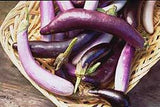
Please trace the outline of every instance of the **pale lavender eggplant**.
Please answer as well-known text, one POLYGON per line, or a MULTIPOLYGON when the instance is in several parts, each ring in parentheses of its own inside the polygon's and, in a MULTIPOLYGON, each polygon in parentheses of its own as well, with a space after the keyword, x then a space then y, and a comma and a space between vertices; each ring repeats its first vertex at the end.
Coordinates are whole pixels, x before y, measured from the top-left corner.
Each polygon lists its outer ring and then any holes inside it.
POLYGON ((141 36, 139 32, 126 22, 123 19, 115 17, 116 16, 107 15, 107 14, 95 11, 88 10, 82 9, 71 9, 59 15, 53 20, 48 25, 41 29, 40 33, 45 35, 47 34, 63 32, 78 29, 87 29, 99 31, 109 33, 119 37, 123 39, 127 42, 131 44, 133 46, 137 48, 142 48, 144 44, 144 40, 141 36))
POLYGON ((61 0, 56 0, 56 2, 58 5, 58 6, 62 12, 66 11, 67 10, 75 8, 74 7, 71 1, 69 0, 63 0, 65 1, 61 0))
POLYGON ((18 30, 18 32, 19 32, 17 36, 18 52, 19 58, 25 71, 30 78, 37 84, 41 87, 52 93, 63 96, 68 96, 72 94, 73 92, 74 87, 72 83, 62 78, 52 74, 48 71, 47 71, 41 67, 37 64, 32 56, 29 46, 28 41, 27 26, 29 25, 22 21, 19 27, 22 30, 18 30))
POLYGON ((153 19, 154 8, 156 1, 157 0, 149 0, 145 1, 145 3, 143 13, 143 18, 142 22, 143 20, 143 25, 146 31, 151 34, 154 32, 153 19))
POLYGON ((72 63, 72 64, 76 65, 80 60, 85 53, 90 49, 95 46, 103 43, 109 43, 111 41, 112 37, 112 35, 110 34, 105 33, 105 34, 100 35, 96 40, 89 44, 83 49, 81 49, 81 51, 73 58, 72 63))
POLYGON ((98 6, 99 0, 95 0, 91 1, 92 0, 86 0, 84 5, 84 9, 89 10, 96 10, 98 6))
MULTIPOLYGON (((48 24, 54 17, 55 15, 54 10, 53 1, 40 1, 40 14, 41 24, 41 28, 42 28, 48 24)), ((41 40, 44 41, 51 41, 52 39, 52 35, 50 34, 48 35, 41 35, 41 40)))
POLYGON ((120 57, 118 61, 118 63, 116 69, 115 80, 114 84, 115 82, 115 90, 120 90, 118 91, 126 92, 126 91, 128 87, 129 80, 131 67, 131 63, 133 58, 135 49, 127 43, 126 44, 123 49, 121 53, 120 57))

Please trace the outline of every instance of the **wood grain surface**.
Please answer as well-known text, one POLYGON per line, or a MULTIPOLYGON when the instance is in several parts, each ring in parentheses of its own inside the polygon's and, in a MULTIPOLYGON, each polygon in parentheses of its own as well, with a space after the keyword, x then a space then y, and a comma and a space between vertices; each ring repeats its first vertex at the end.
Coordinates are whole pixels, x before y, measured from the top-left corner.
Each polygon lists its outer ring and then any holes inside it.
MULTIPOLYGON (((0 107, 54 107, 54 104, 53 104, 38 91, 22 76, 18 70, 11 62, 5 53, 0 44, 0 107)), ((130 107, 160 107, 160 62, 158 62, 151 70, 140 82, 133 90, 128 93, 129 96, 131 100, 132 106, 130 107)), ((11 9, 16 5, 17 1, 0 1, 0 26, 10 9, 11 9)))

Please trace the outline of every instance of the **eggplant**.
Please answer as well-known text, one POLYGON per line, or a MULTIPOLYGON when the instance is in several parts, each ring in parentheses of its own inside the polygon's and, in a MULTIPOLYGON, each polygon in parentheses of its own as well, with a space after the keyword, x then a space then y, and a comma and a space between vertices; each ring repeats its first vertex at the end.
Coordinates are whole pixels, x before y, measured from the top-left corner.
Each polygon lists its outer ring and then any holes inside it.
POLYGON ((108 85, 113 79, 113 77, 115 73, 116 68, 118 61, 120 55, 122 50, 125 43, 124 41, 120 41, 112 47, 111 53, 107 56, 105 56, 101 62, 102 63, 96 71, 90 75, 86 75, 83 79, 82 77, 83 81, 90 83, 92 83, 95 87, 100 88, 106 88, 108 85))
MULTIPOLYGON (((53 58, 59 55, 59 53, 60 53, 64 52, 72 40, 73 39, 68 39, 70 40, 62 41, 56 41, 58 42, 54 41, 50 42, 38 41, 30 41, 29 44, 31 51, 34 57, 45 58, 53 58)), ((79 50, 79 48, 83 46, 87 43, 91 41, 101 33, 97 32, 88 31, 87 33, 83 33, 76 37, 78 38, 78 39, 74 47, 73 46, 73 51, 75 51, 79 50)), ((17 43, 15 43, 12 45, 13 49, 16 49, 17 51, 17 43)))
POLYGON ((94 42, 89 43, 85 46, 83 47, 85 48, 80 49, 76 55, 73 55, 72 64, 74 64, 74 65, 78 63, 82 57, 88 50, 97 45, 104 43, 109 43, 112 39, 113 36, 110 34, 106 33, 104 34, 103 34, 98 37, 94 40, 92 41, 94 42))
POLYGON ((131 64, 135 51, 135 49, 127 43, 126 44, 123 49, 119 58, 118 63, 116 69, 115 80, 114 84, 115 82, 115 90, 117 90, 121 91, 126 92, 127 88, 128 88, 130 73, 131 68, 131 64))
POLYGON ((111 4, 111 2, 112 4, 114 0, 99 0, 98 8, 103 8, 111 4))
POLYGON ((91 94, 93 94, 101 98, 102 98, 110 103, 112 107, 129 107, 130 106, 130 102, 129 98, 124 92, 118 91, 111 89, 107 89, 103 90, 105 89, 99 90, 92 89, 92 90, 87 91, 91 94))
POLYGON ((63 12, 70 9, 73 9, 74 7, 70 0, 63 1, 61 0, 56 0, 56 2, 61 11, 63 12))
POLYGON ((37 64, 32 55, 29 47, 28 40, 28 28, 29 24, 28 15, 28 11, 27 7, 25 7, 25 11, 24 13, 26 14, 25 19, 23 19, 18 28, 17 43, 18 53, 20 61, 25 71, 24 75, 28 75, 34 82, 42 88, 50 92, 51 93, 63 96, 68 96, 72 95, 74 87, 72 83, 58 76, 52 74, 48 71, 44 69, 39 65, 37 64), (62 82, 59 82, 60 81, 62 82))
POLYGON ((86 0, 71 0, 72 4, 77 8, 83 8, 84 5, 86 0))
POLYGON ((154 32, 153 17, 154 12, 154 8, 156 1, 157 0, 154 0, 150 1, 152 0, 149 0, 145 1, 143 13, 143 21, 142 19, 144 27, 146 31, 150 34, 152 34, 154 32))
POLYGON ((111 46, 110 45, 106 43, 107 44, 103 43, 105 44, 100 44, 88 50, 82 57, 80 61, 82 62, 82 67, 85 67, 86 65, 90 66, 96 62, 96 61, 109 53, 111 49, 110 50, 111 46))
POLYGON ((135 28, 136 28, 140 25, 141 15, 142 6, 144 2, 144 0, 128 0, 128 1, 123 11, 123 15, 125 20, 132 26, 135 28))
POLYGON ((68 31, 76 29, 87 29, 100 31, 112 34, 121 38, 128 42, 128 43, 136 48, 142 48, 144 44, 144 39, 140 36, 139 32, 126 22, 122 19, 118 18, 114 16, 108 15, 100 12, 88 10, 82 9, 71 9, 59 15, 52 20, 47 26, 43 27, 40 31, 40 33, 44 35, 54 33, 56 33, 68 31))
MULTIPOLYGON (((55 14, 54 10, 53 1, 40 1, 40 14, 41 24, 41 28, 45 26, 54 18, 55 14)), ((49 35, 44 35, 46 36, 42 35, 41 34, 40 39, 43 41, 51 41, 52 39, 52 35, 51 34, 49 35)))

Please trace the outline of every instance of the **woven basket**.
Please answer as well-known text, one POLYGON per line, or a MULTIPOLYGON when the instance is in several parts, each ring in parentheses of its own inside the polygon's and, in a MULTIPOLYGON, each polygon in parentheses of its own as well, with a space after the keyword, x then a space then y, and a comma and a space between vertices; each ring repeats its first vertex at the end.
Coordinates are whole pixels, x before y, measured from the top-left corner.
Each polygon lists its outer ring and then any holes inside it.
MULTIPOLYGON (((91 107, 97 105, 97 107, 105 106, 105 107, 109 106, 107 103, 99 99, 85 97, 81 98, 75 97, 70 98, 66 97, 57 96, 50 93, 38 86, 25 72, 20 62, 17 54, 12 48, 12 44, 17 41, 16 37, 17 33, 17 29, 19 24, 22 20, 24 18, 24 14, 22 10, 25 6, 26 2, 29 7, 29 19, 30 23, 29 30, 29 40, 37 40, 40 38, 36 35, 40 35, 39 32, 40 28, 39 1, 20 1, 8 14, 5 19, 2 25, 1 24, 0 35, 0 40, 3 48, 6 53, 14 64, 24 76, 24 77, 28 79, 33 86, 37 89, 45 96, 49 99, 56 105, 60 107, 91 107)), ((145 37, 146 43, 146 44, 150 44, 149 45, 140 50, 137 50, 132 64, 131 75, 129 86, 127 92, 131 90, 140 80, 143 76, 147 74, 150 69, 160 58, 160 6, 160 2, 157 2, 154 11, 154 25, 155 31, 153 35, 150 35, 146 33, 142 26, 139 26, 139 32, 145 37)), ((52 72, 54 72, 52 67, 50 63, 53 60, 49 59, 38 59, 34 59, 39 62, 40 65, 45 68, 51 71, 52 72)), ((114 83, 110 83, 110 87, 114 88, 114 83)), ((82 85, 82 88, 84 88, 89 86, 82 85)), ((82 96, 82 92, 78 94, 82 96)))

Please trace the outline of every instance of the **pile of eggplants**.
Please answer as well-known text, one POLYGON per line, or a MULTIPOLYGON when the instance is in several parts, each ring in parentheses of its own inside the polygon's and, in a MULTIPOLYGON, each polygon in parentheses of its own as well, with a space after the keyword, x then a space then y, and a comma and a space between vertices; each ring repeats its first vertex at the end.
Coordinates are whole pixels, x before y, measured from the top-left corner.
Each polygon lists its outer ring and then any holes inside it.
MULTIPOLYGON (((77 76, 76 71, 77 70, 76 65, 81 62, 81 68, 83 69, 87 66, 86 70, 93 70, 93 72, 82 74, 84 75, 77 75, 82 77, 82 81, 92 85, 93 89, 89 89, 88 94, 93 97, 99 97, 104 99, 110 103, 114 107, 128 107, 130 104, 129 98, 125 93, 128 87, 131 65, 136 49, 142 49, 145 41, 137 29, 141 23, 147 32, 151 34, 154 32, 153 21, 153 12, 156 1, 124 0, 125 1, 113 0, 102 0, 98 1, 78 0, 72 0, 60 1, 58 0, 55 2, 59 9, 57 13, 54 9, 55 8, 52 1, 40 1, 40 19, 41 17, 40 39, 37 41, 28 41, 28 14, 27 7, 24 9, 26 16, 24 20, 21 23, 18 29, 17 42, 12 45, 14 50, 18 52, 20 60, 24 69, 30 78, 41 87, 54 94, 65 96, 69 96, 73 95, 75 80, 77 76), (62 53, 67 49, 71 42, 74 37, 78 38, 72 49, 67 59, 62 65, 60 69, 53 74, 43 68, 35 62, 34 58, 51 58, 55 59, 62 53), (107 89, 108 85, 114 80, 115 85, 115 89, 107 89), (113 7, 117 7, 114 12, 118 15, 113 15, 109 14, 113 7), (93 66, 97 63, 101 64, 93 69, 93 66)), ((53 66, 54 69, 54 63, 53 66)))

